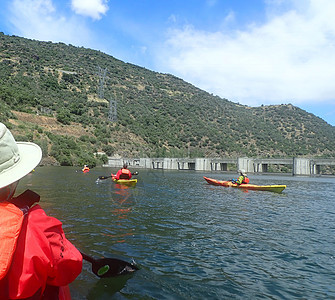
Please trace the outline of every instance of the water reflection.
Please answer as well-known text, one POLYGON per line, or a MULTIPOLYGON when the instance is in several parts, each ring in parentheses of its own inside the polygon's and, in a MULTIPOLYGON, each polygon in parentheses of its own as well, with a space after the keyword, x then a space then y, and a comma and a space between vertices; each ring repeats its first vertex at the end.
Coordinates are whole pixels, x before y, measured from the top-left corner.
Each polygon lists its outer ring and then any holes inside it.
POLYGON ((125 237, 133 235, 134 229, 129 226, 130 216, 132 212, 134 201, 132 201, 132 195, 129 191, 134 188, 125 185, 113 183, 111 187, 110 198, 109 200, 110 204, 110 218, 112 221, 111 226, 105 228, 105 232, 101 233, 105 236, 111 237, 115 242, 120 243, 125 243, 126 241, 125 237))

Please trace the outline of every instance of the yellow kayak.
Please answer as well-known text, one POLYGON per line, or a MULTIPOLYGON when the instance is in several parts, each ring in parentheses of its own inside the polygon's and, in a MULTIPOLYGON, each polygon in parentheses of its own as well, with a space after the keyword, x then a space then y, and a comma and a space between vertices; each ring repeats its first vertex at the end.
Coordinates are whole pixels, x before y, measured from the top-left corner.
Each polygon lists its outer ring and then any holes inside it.
POLYGON ((117 180, 113 178, 112 179, 114 183, 115 181, 115 183, 124 185, 133 186, 137 184, 137 179, 121 179, 117 180))
POLYGON ((241 188, 244 189, 255 190, 268 191, 272 192, 281 193, 286 187, 286 185, 261 185, 245 184, 241 184, 239 185, 230 181, 222 181, 214 179, 209 178, 204 176, 204 178, 209 184, 213 185, 229 187, 241 188))

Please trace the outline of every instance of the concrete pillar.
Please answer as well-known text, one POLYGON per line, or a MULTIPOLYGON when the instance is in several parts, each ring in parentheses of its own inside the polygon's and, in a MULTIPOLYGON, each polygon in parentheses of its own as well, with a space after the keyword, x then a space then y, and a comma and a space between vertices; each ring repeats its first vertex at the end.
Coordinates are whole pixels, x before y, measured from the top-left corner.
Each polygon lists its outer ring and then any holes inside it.
POLYGON ((166 158, 167 164, 170 167, 168 168, 172 170, 176 170, 178 169, 178 165, 177 160, 176 158, 166 158))
POLYGON ((310 159, 302 158, 293 158, 293 175, 311 175, 311 168, 310 159))
POLYGON ((140 161, 140 166, 144 168, 153 168, 152 160, 149 158, 141 158, 140 161))
POLYGON ((204 171, 212 170, 211 169, 211 164, 209 159, 207 158, 196 158, 195 161, 195 170, 204 171))
POLYGON ((246 157, 244 158, 238 158, 237 161, 237 168, 238 170, 243 169, 247 172, 245 173, 253 173, 253 160, 246 157))
POLYGON ((167 169, 167 170, 171 169, 170 160, 169 160, 165 158, 163 158, 163 169, 167 169))

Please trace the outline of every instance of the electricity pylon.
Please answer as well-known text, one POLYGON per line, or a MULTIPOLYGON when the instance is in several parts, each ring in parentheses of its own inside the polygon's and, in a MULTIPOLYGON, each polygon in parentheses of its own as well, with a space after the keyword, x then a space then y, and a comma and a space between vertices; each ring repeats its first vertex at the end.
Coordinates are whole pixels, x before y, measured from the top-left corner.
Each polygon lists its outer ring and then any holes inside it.
MULTIPOLYGON (((104 89, 106 76, 107 68, 106 68, 103 70, 100 66, 99 69, 99 88, 98 95, 100 99, 104 99, 104 89)), ((116 100, 110 99, 109 102, 109 109, 108 120, 111 122, 116 122, 117 120, 117 104, 116 100)))

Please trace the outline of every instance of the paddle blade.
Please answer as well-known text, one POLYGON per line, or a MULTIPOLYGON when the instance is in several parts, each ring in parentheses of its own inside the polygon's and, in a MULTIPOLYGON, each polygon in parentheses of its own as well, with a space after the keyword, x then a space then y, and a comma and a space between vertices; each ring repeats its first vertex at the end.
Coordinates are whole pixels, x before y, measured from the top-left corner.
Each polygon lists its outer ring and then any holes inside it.
POLYGON ((101 259, 95 259, 92 263, 92 270, 94 274, 101 278, 112 277, 123 275, 131 274, 132 273, 139 269, 135 264, 124 261, 119 259, 113 258, 103 258, 101 259))

